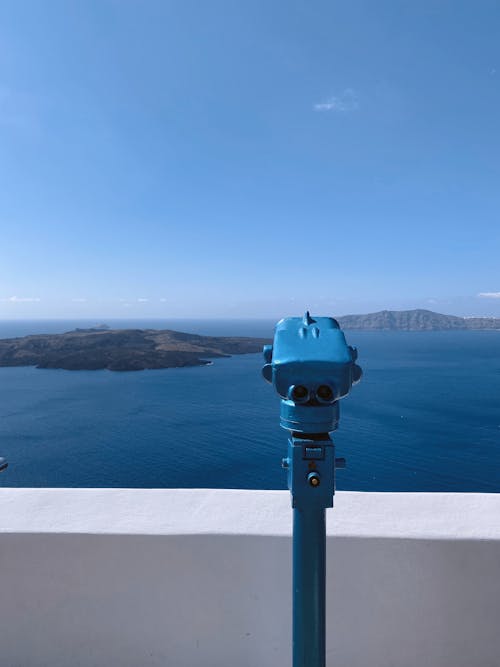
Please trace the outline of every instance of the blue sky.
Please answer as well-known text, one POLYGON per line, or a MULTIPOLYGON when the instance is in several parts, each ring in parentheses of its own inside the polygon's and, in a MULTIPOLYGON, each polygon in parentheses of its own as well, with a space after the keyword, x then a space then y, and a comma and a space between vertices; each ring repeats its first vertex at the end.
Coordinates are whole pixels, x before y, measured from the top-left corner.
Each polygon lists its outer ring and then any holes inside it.
POLYGON ((339 314, 390 308, 425 307, 449 313, 500 315, 500 6, 494 1, 379 2, 294 0, 210 1, 2 1, 0 9, 0 317, 275 317, 300 313, 307 305, 317 312, 339 314))

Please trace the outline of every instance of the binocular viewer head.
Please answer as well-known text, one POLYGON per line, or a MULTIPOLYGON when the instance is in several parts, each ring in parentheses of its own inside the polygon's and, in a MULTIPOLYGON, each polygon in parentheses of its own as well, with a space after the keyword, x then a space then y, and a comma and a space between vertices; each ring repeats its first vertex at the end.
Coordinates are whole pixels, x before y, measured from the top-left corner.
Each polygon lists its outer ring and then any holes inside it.
POLYGON ((299 433, 329 433, 337 428, 339 415, 338 400, 348 395, 351 387, 361 379, 362 371, 356 363, 357 355, 356 349, 347 345, 344 334, 335 319, 328 317, 312 318, 307 311, 303 318, 293 317, 280 320, 276 325, 273 345, 264 346, 265 364, 262 371, 265 379, 272 383, 281 399, 281 427, 299 433))

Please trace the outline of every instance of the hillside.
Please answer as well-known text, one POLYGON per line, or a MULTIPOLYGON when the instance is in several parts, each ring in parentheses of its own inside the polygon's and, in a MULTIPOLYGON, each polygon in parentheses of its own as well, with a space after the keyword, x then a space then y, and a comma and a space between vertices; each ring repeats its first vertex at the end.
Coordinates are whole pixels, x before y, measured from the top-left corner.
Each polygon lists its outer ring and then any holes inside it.
POLYGON ((31 335, 20 338, 0 339, 0 366, 36 366, 40 368, 55 368, 71 370, 90 370, 105 369, 122 371, 165 368, 203 365, 209 363, 208 359, 246 353, 260 352, 264 344, 271 341, 263 339, 239 337, 218 337, 202 336, 169 330, 108 330, 94 329, 78 330, 60 334, 31 335))
POLYGON ((422 309, 394 311, 387 310, 361 315, 348 315, 336 318, 340 325, 344 329, 371 330, 431 331, 446 330, 500 330, 500 318, 467 318, 437 313, 422 309))

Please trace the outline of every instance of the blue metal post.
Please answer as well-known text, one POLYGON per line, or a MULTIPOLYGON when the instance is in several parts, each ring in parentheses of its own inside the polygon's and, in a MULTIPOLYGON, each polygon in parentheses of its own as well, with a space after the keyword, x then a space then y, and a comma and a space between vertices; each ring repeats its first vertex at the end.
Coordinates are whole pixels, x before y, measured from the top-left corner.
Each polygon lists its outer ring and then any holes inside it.
POLYGON ((326 545, 325 510, 321 509, 304 510, 295 508, 293 512, 293 667, 325 667, 325 613, 326 545))
POLYGON ((293 667, 325 667, 325 624, 326 540, 325 509, 333 506, 335 479, 335 469, 334 446, 327 433, 311 435, 294 433, 288 443, 288 457, 283 460, 283 465, 288 471, 288 486, 292 495, 293 518, 293 667))

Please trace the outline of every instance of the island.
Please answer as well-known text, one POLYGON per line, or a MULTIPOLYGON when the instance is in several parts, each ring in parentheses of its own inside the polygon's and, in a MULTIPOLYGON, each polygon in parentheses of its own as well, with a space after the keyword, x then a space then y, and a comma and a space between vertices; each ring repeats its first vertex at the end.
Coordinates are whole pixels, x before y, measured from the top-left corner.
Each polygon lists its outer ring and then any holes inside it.
POLYGON ((337 320, 342 329, 361 330, 423 331, 462 330, 500 330, 500 318, 474 317, 464 317, 442 314, 423 309, 414 309, 399 311, 384 310, 378 312, 360 315, 349 315, 338 317, 337 320))
POLYGON ((197 335, 170 330, 108 329, 101 326, 88 329, 80 329, 60 334, 41 334, 8 339, 0 339, 0 367, 33 366, 46 369, 131 371, 205 365, 210 364, 210 359, 242 354, 261 352, 263 345, 272 342, 267 339, 244 337, 218 337, 197 335))
MULTIPOLYGON (((34 366, 38 368, 76 370, 91 370, 106 369, 116 371, 129 371, 206 365, 213 358, 261 352, 263 345, 271 343, 270 339, 245 337, 222 337, 206 336, 170 330, 136 329, 110 329, 103 324, 89 329, 80 329, 60 334, 40 334, 8 339, 0 339, 0 367, 15 366, 34 366)), ((347 315, 336 318, 339 324, 345 330, 400 331, 487 330, 500 330, 500 318, 461 317, 441 314, 426 310, 417 309, 402 311, 383 311, 362 315, 347 315)))

